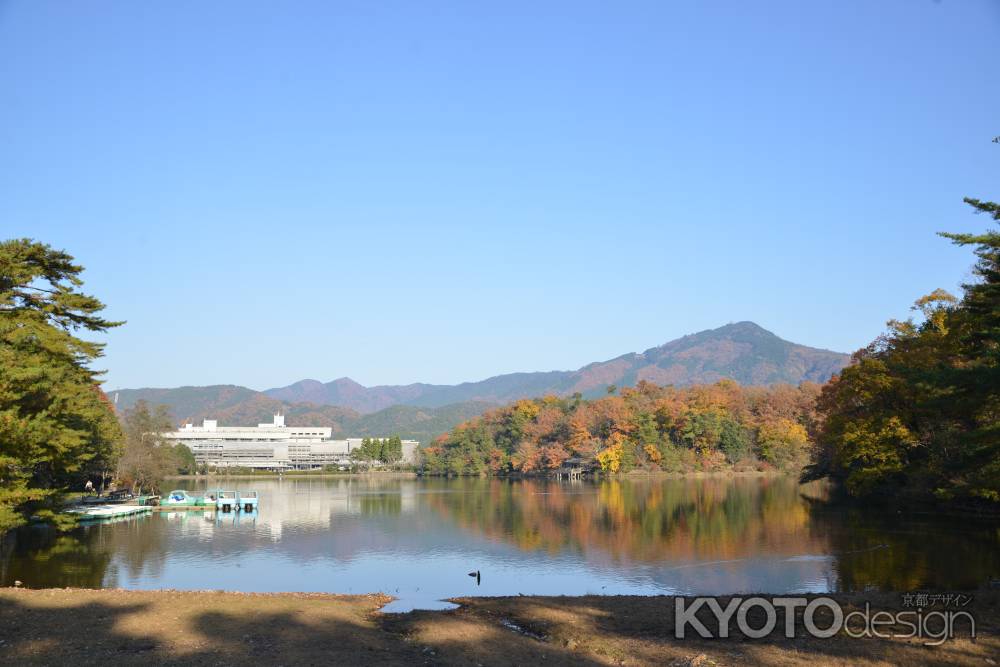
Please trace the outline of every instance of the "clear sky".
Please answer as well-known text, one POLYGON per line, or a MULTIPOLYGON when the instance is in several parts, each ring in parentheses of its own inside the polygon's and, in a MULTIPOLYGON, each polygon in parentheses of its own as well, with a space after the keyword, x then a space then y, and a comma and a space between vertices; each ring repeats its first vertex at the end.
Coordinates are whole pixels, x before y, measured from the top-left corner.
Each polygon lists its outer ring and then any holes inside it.
POLYGON ((309 377, 326 381, 345 374, 365 384, 477 380, 501 372, 574 368, 733 321, 752 320, 794 342, 849 352, 868 342, 922 294, 968 279, 971 256, 934 235, 938 230, 980 230, 988 222, 967 212, 961 196, 1000 198, 1000 78, 1000 2, 993 0, 618 2, 398 2, 0 1, 0 237, 30 236, 73 253, 85 267, 86 287, 128 324, 107 337, 107 382, 110 387, 235 383, 261 389, 309 377))

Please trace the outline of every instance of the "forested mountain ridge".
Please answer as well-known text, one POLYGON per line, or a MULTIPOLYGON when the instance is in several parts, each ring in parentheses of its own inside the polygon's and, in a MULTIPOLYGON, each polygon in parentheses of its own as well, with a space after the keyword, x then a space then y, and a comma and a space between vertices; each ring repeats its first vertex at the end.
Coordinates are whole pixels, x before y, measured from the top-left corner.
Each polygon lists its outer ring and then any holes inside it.
POLYGON ((608 385, 634 386, 641 380, 667 385, 685 386, 711 383, 727 378, 746 386, 824 382, 848 363, 850 355, 794 344, 781 338, 752 322, 739 322, 679 338, 641 353, 629 353, 606 361, 592 363, 573 371, 527 372, 498 375, 481 381, 449 385, 414 384, 365 387, 349 378, 341 378, 325 384, 316 380, 305 380, 283 387, 266 390, 267 395, 281 400, 350 407, 363 413, 398 404, 433 407, 469 401, 499 403, 548 394, 567 396, 578 393, 590 398, 601 395, 608 385))
POLYGON ((751 322, 740 322, 686 336, 640 353, 630 353, 608 361, 591 363, 575 371, 513 373, 456 385, 415 384, 366 387, 345 377, 325 384, 315 380, 303 380, 289 386, 260 392, 238 385, 189 386, 170 389, 121 389, 108 393, 121 411, 139 400, 166 405, 175 421, 217 419, 221 425, 247 425, 270 421, 276 411, 285 414, 289 425, 331 426, 336 436, 397 434, 426 442, 492 407, 525 398, 545 395, 597 397, 605 394, 608 386, 633 387, 643 380, 661 385, 692 386, 731 378, 746 387, 824 381, 848 363, 849 355, 792 344, 751 322))

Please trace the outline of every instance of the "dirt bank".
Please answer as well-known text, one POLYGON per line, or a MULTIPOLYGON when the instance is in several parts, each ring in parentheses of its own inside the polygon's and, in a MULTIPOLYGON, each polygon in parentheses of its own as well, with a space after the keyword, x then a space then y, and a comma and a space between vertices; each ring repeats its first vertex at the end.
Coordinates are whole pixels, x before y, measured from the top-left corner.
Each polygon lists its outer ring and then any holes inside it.
MULTIPOLYGON (((376 611, 390 599, 382 595, 356 596, 60 589, 34 590, 0 588, 0 664, 142 665, 165 664, 260 664, 623 665, 837 665, 842 664, 889 665, 952 664, 987 665, 1000 663, 998 597, 995 591, 979 593, 966 608, 977 617, 979 638, 951 640, 934 649, 917 640, 855 639, 842 635, 826 640, 798 638, 706 640, 673 638, 674 597, 533 597, 461 599, 459 610, 386 615, 376 611)), ((842 603, 863 606, 865 599, 880 609, 901 609, 900 595, 837 596, 842 603)))

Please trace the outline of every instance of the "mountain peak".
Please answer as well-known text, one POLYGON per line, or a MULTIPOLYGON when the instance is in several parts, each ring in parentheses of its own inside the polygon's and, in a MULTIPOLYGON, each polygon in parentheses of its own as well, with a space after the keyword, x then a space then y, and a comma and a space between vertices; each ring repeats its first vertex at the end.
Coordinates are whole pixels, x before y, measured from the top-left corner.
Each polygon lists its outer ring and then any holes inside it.
POLYGON ((730 331, 753 332, 765 333, 773 335, 773 333, 763 327, 752 321, 744 321, 732 322, 717 328, 715 331, 730 331))
POLYGON ((749 336, 762 336, 779 338, 777 335, 754 322, 750 321, 731 322, 731 323, 712 329, 708 329, 684 338, 689 338, 693 336, 702 337, 716 337, 749 336))
POLYGON ((326 383, 327 386, 336 387, 341 387, 364 388, 364 386, 350 378, 346 376, 344 376, 326 383))
POLYGON ((318 380, 308 378, 297 381, 288 386, 300 387, 304 387, 321 386, 323 383, 318 380))

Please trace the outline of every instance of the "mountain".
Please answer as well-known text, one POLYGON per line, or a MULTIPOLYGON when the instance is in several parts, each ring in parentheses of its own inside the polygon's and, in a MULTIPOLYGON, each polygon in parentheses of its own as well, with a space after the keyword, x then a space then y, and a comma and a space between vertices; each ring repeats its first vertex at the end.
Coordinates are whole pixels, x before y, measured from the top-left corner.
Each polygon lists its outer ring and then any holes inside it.
POLYGON ((631 386, 643 379, 660 384, 688 385, 714 382, 723 378, 731 378, 744 385, 798 384, 803 381, 824 382, 848 363, 850 355, 800 345, 786 341, 752 322, 741 322, 689 335, 641 353, 631 353, 606 361, 593 363, 574 371, 529 372, 500 375, 480 381, 451 385, 412 384, 366 387, 348 378, 341 378, 325 384, 315 380, 304 380, 285 387, 266 390, 267 395, 284 401, 346 406, 365 414, 399 404, 421 407, 436 407, 471 401, 491 403, 504 403, 521 398, 547 394, 568 395, 578 392, 586 396, 599 395, 608 385, 631 386))
POLYGON ((171 389, 154 389, 150 388, 113 390, 109 395, 119 410, 127 410, 140 400, 167 406, 171 415, 178 423, 184 421, 199 423, 204 419, 217 419, 220 425, 254 425, 258 423, 270 423, 274 413, 286 414, 286 421, 291 425, 306 425, 331 426, 336 434, 344 423, 359 418, 360 414, 354 409, 308 403, 292 403, 275 399, 263 393, 248 388, 231 385, 214 385, 203 387, 183 387, 171 389))
POLYGON ((171 389, 121 389, 108 392, 120 410, 129 408, 138 400, 167 405, 175 420, 219 419, 220 425, 244 425, 268 422, 277 411, 285 414, 288 425, 330 426, 340 437, 395 434, 425 442, 491 407, 521 398, 553 394, 566 396, 578 392, 590 398, 604 393, 608 385, 631 386, 644 379, 658 384, 691 385, 731 378, 744 385, 798 384, 804 381, 824 382, 848 363, 849 355, 790 343, 751 322, 741 322, 683 337, 641 353, 629 353, 607 361, 592 363, 573 371, 513 373, 455 385, 410 384, 366 387, 346 377, 325 383, 310 379, 262 392, 235 385, 189 386, 171 389))
POLYGON ((325 384, 313 379, 302 380, 286 387, 265 390, 267 395, 277 399, 292 402, 308 402, 324 405, 336 405, 347 406, 364 413, 377 411, 393 405, 409 403, 419 398, 429 390, 439 388, 432 385, 418 383, 400 386, 382 386, 366 387, 345 376, 325 384))
POLYGON ((367 414, 345 425, 353 437, 378 436, 393 434, 427 443, 439 435, 451 430, 457 425, 498 406, 492 403, 470 401, 433 408, 422 408, 405 405, 395 405, 377 412, 367 414))
POLYGON ((206 414, 209 418, 221 412, 245 409, 246 404, 260 401, 261 392, 237 385, 214 385, 201 387, 189 386, 168 389, 162 388, 121 389, 109 392, 108 396, 115 402, 117 408, 121 410, 130 408, 139 400, 144 400, 151 404, 160 404, 167 405, 175 419, 202 419, 206 414))

